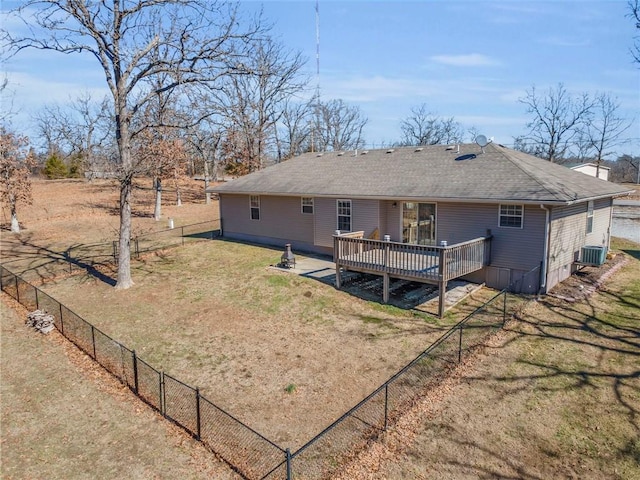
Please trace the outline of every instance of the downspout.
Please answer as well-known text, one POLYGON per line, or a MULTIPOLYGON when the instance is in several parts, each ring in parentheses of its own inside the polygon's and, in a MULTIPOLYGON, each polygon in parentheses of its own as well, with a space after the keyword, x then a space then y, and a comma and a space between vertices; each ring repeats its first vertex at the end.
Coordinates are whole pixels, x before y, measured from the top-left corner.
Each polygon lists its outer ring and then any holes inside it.
POLYGON ((539 207, 545 211, 545 227, 544 240, 543 259, 542 263, 541 274, 540 291, 546 288, 547 278, 547 272, 549 260, 549 245, 550 241, 549 237, 550 233, 550 210, 541 203, 539 207))

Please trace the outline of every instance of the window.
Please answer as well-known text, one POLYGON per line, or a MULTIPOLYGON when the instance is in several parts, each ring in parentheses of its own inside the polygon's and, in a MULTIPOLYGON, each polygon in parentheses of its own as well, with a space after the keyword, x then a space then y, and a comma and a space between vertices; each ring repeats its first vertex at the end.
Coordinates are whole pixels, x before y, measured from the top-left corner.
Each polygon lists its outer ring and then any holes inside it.
POLYGON ((593 232, 594 209, 594 205, 593 201, 589 201, 588 204, 587 212, 586 227, 586 233, 589 234, 593 232))
POLYGON ((250 218, 253 220, 259 220, 260 218, 260 197, 258 196, 250 196, 250 218))
POLYGON ((337 200, 337 229, 341 231, 351 231, 351 200, 337 200))
POLYGON ((499 216, 499 226, 502 227, 523 228, 523 217, 524 211, 522 205, 500 205, 499 216))
POLYGON ((311 197, 303 197, 301 198, 302 212, 304 214, 313 214, 314 212, 314 199, 311 197))

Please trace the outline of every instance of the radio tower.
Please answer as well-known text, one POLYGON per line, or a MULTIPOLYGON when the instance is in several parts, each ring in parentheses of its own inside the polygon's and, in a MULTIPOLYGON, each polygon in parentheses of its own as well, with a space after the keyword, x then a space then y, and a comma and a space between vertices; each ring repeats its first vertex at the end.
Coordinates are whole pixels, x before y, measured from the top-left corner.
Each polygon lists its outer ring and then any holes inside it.
POLYGON ((319 9, 319 2, 320 1, 316 0, 315 8, 316 16, 316 97, 319 102, 320 82, 320 32, 319 9))
POLYGON ((316 89, 313 100, 314 110, 314 120, 311 131, 311 151, 315 152, 315 132, 318 125, 319 119, 320 87, 320 32, 319 9, 319 0, 316 0, 315 5, 316 33, 316 89))

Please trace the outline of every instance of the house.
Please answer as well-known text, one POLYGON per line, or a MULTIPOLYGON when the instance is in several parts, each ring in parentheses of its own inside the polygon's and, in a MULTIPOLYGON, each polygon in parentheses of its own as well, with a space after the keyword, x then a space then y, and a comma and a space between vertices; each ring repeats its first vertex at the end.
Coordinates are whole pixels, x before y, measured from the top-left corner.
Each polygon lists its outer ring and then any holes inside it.
POLYGON ((490 142, 484 147, 474 144, 396 148, 342 152, 308 153, 210 189, 219 194, 222 235, 228 238, 282 247, 290 242, 295 250, 334 255, 338 288, 342 269, 382 274, 387 292, 389 278, 405 278, 439 284, 442 297, 447 281, 460 276, 499 289, 517 285, 520 291, 545 292, 572 274, 581 264, 603 261, 609 242, 613 198, 630 192, 625 188, 490 142))
POLYGON ((596 163, 585 163, 581 164, 576 164, 566 165, 572 170, 581 172, 588 175, 605 180, 608 180, 610 168, 596 163))

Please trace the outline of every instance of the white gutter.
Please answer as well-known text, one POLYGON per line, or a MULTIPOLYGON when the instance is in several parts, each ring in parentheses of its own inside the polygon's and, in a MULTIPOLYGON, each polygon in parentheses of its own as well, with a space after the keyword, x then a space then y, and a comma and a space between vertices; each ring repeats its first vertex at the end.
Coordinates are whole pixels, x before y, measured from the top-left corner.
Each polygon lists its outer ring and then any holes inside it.
POLYGON ((541 281, 540 290, 546 288, 547 272, 549 260, 549 245, 550 241, 549 237, 550 233, 550 210, 541 203, 539 207, 545 211, 545 224, 544 243, 543 256, 541 276, 541 281))

